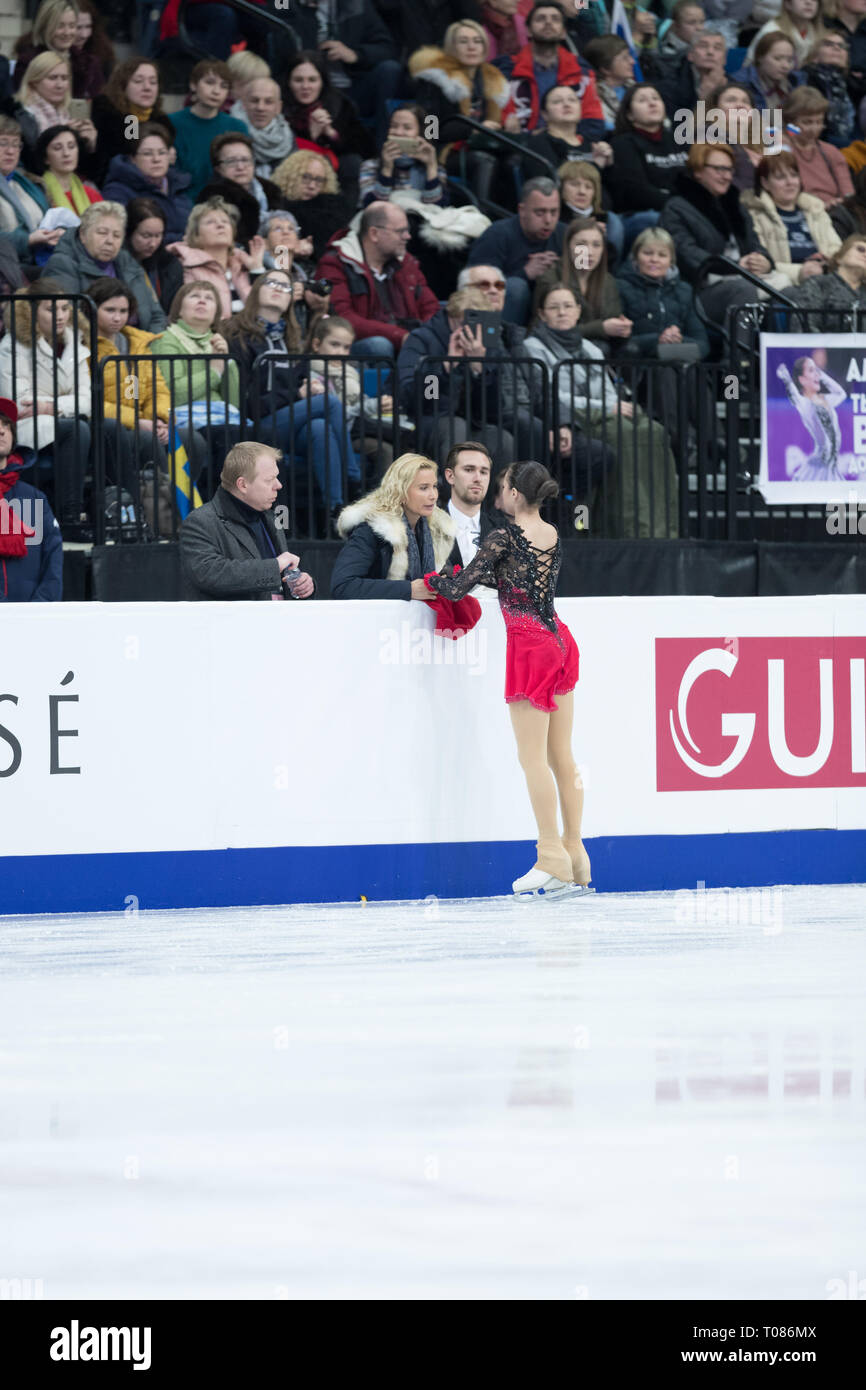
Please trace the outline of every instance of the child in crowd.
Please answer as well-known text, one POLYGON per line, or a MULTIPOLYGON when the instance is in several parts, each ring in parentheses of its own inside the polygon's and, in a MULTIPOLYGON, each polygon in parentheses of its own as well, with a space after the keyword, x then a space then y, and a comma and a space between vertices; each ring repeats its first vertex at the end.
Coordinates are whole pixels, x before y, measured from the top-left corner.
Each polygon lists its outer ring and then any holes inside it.
POLYGON ((196 65, 190 75, 189 82, 192 101, 190 107, 171 113, 169 118, 176 135, 177 165, 192 177, 188 195, 194 201, 212 176, 210 151, 212 142, 217 135, 231 131, 247 136, 244 123, 224 113, 222 109, 228 97, 231 84, 231 73, 226 63, 206 58, 196 65))
MULTIPOLYGON (((365 455, 380 455, 380 462, 387 466, 394 455, 388 443, 379 440, 373 422, 379 417, 390 427, 393 420, 393 398, 387 393, 377 398, 364 392, 360 372, 353 363, 328 362, 313 357, 309 364, 309 380, 311 384, 319 383, 322 389, 333 393, 341 401, 346 425, 359 438, 362 450, 365 455), (364 416, 369 417, 369 434, 365 428, 364 416)), ((306 350, 327 357, 347 357, 352 351, 356 335, 350 323, 341 317, 322 314, 313 319, 307 339, 306 350)), ((351 466, 348 478, 354 478, 351 466)))

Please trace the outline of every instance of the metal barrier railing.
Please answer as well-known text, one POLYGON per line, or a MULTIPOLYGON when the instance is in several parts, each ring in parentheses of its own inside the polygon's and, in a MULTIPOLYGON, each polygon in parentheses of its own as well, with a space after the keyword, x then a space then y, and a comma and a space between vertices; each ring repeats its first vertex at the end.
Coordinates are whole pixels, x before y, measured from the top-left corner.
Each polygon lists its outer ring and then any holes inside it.
MULTIPOLYGON (((755 490, 761 443, 761 381, 757 334, 764 325, 794 329, 800 317, 812 328, 819 317, 835 322, 843 311, 796 310, 771 304, 741 310, 738 328, 753 334, 734 374, 729 363, 678 363, 622 356, 611 360, 577 359, 549 367, 529 356, 423 357, 408 372, 391 359, 265 352, 248 373, 228 355, 111 354, 94 366, 87 352, 95 327, 95 310, 85 296, 58 293, 38 297, 0 295, 6 335, 0 342, 0 393, 23 404, 34 381, 47 440, 37 434, 39 473, 33 480, 47 491, 61 521, 89 513, 97 541, 176 540, 187 509, 215 494, 224 457, 239 439, 255 439, 280 449, 285 530, 293 537, 334 537, 333 517, 342 506, 375 487, 392 459, 408 449, 427 454, 441 465, 453 441, 479 437, 490 449, 497 467, 531 456, 550 466, 562 489, 552 514, 565 535, 577 530, 591 537, 678 537, 709 540, 820 539, 827 535, 822 507, 768 506, 755 490), (80 349, 67 358, 72 391, 55 348, 60 328, 80 349)), ((25 405, 21 424, 27 436, 31 409, 25 405)), ((851 309, 851 322, 866 319, 866 310, 851 309)))
POLYGON ((61 525, 78 525, 87 513, 89 473, 92 465, 92 438, 98 418, 94 383, 90 370, 90 349, 96 321, 95 308, 85 295, 60 292, 0 294, 0 324, 4 333, 0 345, 0 395, 13 400, 20 409, 15 441, 18 447, 35 450, 34 484, 47 494, 61 525))
POLYGON ((461 438, 477 439, 485 444, 501 467, 517 459, 535 458, 546 465, 550 459, 549 373, 545 364, 525 356, 487 355, 480 359, 461 356, 424 356, 411 376, 402 372, 402 402, 415 421, 421 450, 441 462, 450 447, 461 438))

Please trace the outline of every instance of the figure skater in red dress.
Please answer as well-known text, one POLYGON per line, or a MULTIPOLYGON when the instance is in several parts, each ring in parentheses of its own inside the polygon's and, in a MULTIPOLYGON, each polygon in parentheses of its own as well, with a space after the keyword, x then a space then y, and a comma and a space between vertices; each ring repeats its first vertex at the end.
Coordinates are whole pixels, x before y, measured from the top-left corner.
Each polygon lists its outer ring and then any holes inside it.
POLYGON ((536 462, 514 463, 503 480, 497 504, 504 511, 503 527, 488 534, 470 564, 453 578, 434 573, 425 576, 428 589, 452 600, 462 598, 478 583, 496 587, 507 632, 505 699, 508 703, 520 759, 538 829, 537 861, 531 870, 512 884, 514 893, 556 896, 589 890, 591 862, 580 837, 585 792, 572 752, 573 691, 578 679, 579 651, 569 630, 558 618, 552 605, 562 557, 557 530, 540 517, 540 506, 558 494, 558 485, 544 466, 536 462), (558 823, 557 791, 564 826, 560 836, 558 823))

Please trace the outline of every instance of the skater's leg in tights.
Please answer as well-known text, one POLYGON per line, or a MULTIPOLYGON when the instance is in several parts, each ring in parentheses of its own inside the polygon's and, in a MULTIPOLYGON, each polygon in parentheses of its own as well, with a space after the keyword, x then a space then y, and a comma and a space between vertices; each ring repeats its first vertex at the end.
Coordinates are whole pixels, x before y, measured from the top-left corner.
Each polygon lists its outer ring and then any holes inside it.
POLYGON ((590 859, 581 841, 581 829, 584 799, 583 784, 572 753, 573 692, 555 697, 559 708, 550 714, 547 747, 547 757, 558 787, 563 823, 562 842, 571 859, 575 881, 584 885, 590 882, 590 859))
POLYGON ((569 855, 563 847, 559 832, 557 794, 556 786, 548 761, 548 728, 550 715, 533 707, 527 699, 510 703, 509 708, 521 766, 524 773, 538 830, 537 856, 536 867, 567 883, 572 882, 572 867, 569 855))

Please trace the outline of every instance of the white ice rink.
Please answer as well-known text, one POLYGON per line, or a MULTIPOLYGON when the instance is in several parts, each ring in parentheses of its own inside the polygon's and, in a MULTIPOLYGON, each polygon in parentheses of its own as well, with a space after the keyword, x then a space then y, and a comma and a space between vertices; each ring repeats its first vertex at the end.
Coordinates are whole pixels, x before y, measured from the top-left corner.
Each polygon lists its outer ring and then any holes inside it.
POLYGON ((822 1300, 866 1282, 866 888, 843 886, 699 894, 601 895, 556 905, 499 900, 200 911, 1 921, 0 1279, 39 1280, 45 1298, 770 1298, 822 1300))

